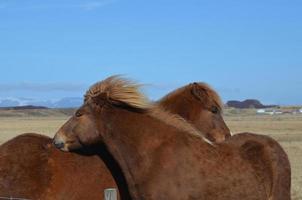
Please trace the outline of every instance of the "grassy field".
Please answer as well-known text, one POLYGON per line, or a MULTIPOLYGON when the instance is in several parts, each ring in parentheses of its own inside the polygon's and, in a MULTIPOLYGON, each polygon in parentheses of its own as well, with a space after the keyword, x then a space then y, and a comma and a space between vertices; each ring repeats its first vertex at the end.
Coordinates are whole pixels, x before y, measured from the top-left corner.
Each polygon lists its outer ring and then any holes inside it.
MULTIPOLYGON (((227 109, 224 114, 227 124, 232 132, 232 133, 247 132, 251 132, 268 135, 276 139, 283 146, 289 157, 292 169, 292 200, 302 200, 302 121, 302 114, 292 115, 293 114, 276 115, 256 115, 254 110, 250 109, 246 110, 241 110, 227 109)), ((52 137, 60 126, 66 121, 73 110, 28 110, 24 111, 4 110, 0 110, 0 144, 19 134, 27 132, 34 132, 44 134, 52 137)))

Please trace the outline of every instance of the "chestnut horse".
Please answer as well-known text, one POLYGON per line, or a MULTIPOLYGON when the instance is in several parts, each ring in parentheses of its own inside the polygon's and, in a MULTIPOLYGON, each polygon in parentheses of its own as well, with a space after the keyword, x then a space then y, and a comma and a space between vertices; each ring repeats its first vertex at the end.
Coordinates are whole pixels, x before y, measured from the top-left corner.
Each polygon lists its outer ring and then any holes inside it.
POLYGON ((92 86, 86 93, 84 103, 77 111, 60 129, 56 134, 54 140, 55 146, 64 151, 71 151, 80 149, 87 146, 103 143, 120 166, 127 182, 132 199, 152 199, 156 200, 167 199, 191 199, 224 200, 228 199, 237 200, 241 199, 254 200, 269 199, 264 183, 258 177, 247 156, 243 153, 242 146, 234 145, 230 142, 215 145, 207 139, 205 134, 199 131, 188 123, 182 118, 157 107, 152 106, 138 90, 138 86, 130 81, 115 77, 111 77, 92 86))
MULTIPOLYGON (((98 147, 80 152, 69 154, 63 153, 52 146, 50 137, 34 134, 23 134, 7 142, 0 147, 0 196, 11 197, 19 197, 33 199, 102 199, 104 189, 118 187, 122 199, 130 199, 125 180, 118 166, 109 154, 104 151, 102 147, 98 147), (87 157, 87 151, 90 152, 87 157)), ((222 104, 219 97, 216 92, 207 85, 203 83, 193 83, 171 92, 160 100, 156 104, 174 112, 190 120, 190 122, 206 133, 209 140, 219 142, 230 136, 230 133, 222 118, 222 104), (173 102, 176 106, 170 106, 173 102), (193 113, 189 117, 188 113, 193 113)))
POLYGON ((291 172, 290 163, 288 157, 286 153, 278 142, 268 136, 251 133, 240 133, 233 135, 229 140, 225 141, 231 145, 239 147, 241 150, 242 157, 248 161, 254 169, 257 176, 260 181, 264 183, 266 192, 269 200, 290 200, 291 180, 291 172))
POLYGON ((204 83, 196 83, 196 82, 175 90, 164 97, 158 102, 158 105, 171 112, 179 115, 195 126, 197 129, 206 134, 207 139, 213 142, 223 142, 227 138, 231 137, 231 134, 222 117, 222 111, 223 105, 218 94, 214 91, 211 87, 204 83))
MULTIPOLYGON (((267 195, 269 196, 269 200, 290 200, 291 174, 290 164, 287 155, 278 142, 267 136, 250 133, 239 133, 228 139, 227 142, 240 147, 242 155, 249 162, 256 172, 259 179, 264 183, 267 195)), ((222 112, 220 99, 216 92, 204 83, 194 83, 174 91, 172 93, 161 99, 160 104, 166 109, 181 116, 191 123, 201 131, 207 134, 207 138, 213 141, 219 142, 230 136, 227 130, 224 131, 225 134, 221 134, 219 130, 215 132, 215 128, 222 124, 215 125, 215 119, 222 117, 221 115, 214 115, 214 113, 220 113, 222 112), (202 101, 202 104, 199 103, 193 99, 198 99, 202 101), (207 126, 211 126, 213 128, 203 129, 207 126), (212 111, 212 113, 205 111, 212 111), (207 116, 202 118, 201 116, 207 116)))
MULTIPOLYGON (((102 159, 95 155, 83 155, 74 153, 70 154, 63 153, 52 146, 52 139, 46 136, 30 133, 18 136, 2 145, 0 149, 0 196, 9 198, 36 199, 50 200, 55 199, 102 199, 104 195, 103 192, 105 188, 116 188, 117 186, 109 170, 104 163, 103 160, 111 160, 109 156, 102 152, 102 159)), ((109 166, 111 171, 115 169, 116 164, 113 161, 109 166)), ((123 182, 123 180, 117 180, 117 182, 123 182)))

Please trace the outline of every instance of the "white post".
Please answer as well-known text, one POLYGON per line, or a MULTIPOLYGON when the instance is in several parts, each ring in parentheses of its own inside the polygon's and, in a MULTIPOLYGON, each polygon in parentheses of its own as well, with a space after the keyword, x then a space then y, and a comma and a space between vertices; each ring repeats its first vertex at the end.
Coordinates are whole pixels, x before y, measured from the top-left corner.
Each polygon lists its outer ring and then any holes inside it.
POLYGON ((117 190, 114 188, 108 188, 104 190, 104 194, 105 200, 117 200, 117 190))

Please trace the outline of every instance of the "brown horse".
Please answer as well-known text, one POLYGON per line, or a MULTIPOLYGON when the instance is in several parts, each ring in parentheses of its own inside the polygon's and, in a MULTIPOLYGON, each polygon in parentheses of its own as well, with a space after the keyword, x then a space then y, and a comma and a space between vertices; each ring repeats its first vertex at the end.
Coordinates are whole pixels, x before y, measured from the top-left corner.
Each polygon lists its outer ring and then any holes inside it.
MULTIPOLYGON (((15 138, 4 144, 0 148, 0 196, 13 197, 19 197, 33 199, 102 199, 104 189, 118 187, 122 199, 130 199, 125 180, 121 171, 110 155, 99 145, 89 150, 88 156, 86 156, 87 152, 79 152, 71 154, 63 153, 50 145, 51 139, 45 136, 34 134, 25 134, 15 138)), ((222 118, 222 105, 219 97, 210 87, 202 83, 194 83, 173 91, 158 102, 156 104, 181 115, 187 118, 187 111, 195 114, 188 117, 191 122, 206 133, 208 138, 212 141, 219 141, 230 136, 229 130, 226 126, 222 118), (174 102, 176 106, 171 106, 174 102)))
POLYGON ((258 177, 265 185, 266 192, 270 200, 286 200, 290 199, 291 173, 290 164, 287 155, 278 142, 267 136, 250 133, 243 133, 237 134, 230 138, 228 130, 223 130, 224 127, 222 123, 216 125, 217 120, 213 120, 222 117, 221 115, 215 115, 215 113, 222 113, 222 104, 217 93, 204 83, 193 83, 174 91, 161 99, 160 104, 165 108, 172 112, 178 114, 190 122, 201 131, 207 134, 207 138, 212 141, 219 142, 224 141, 225 138, 229 138, 227 142, 242 148, 242 154, 252 166, 257 174, 258 177), (207 126, 212 128, 205 129, 207 126), (222 135, 220 131, 225 132, 222 135))
POLYGON ((267 195, 269 200, 290 200, 291 176, 291 170, 289 161, 288 157, 286 153, 283 149, 278 142, 268 136, 251 133, 240 133, 233 136, 225 142, 231 145, 239 147, 241 150, 242 157, 248 161, 254 169, 257 176, 260 181, 264 184, 267 195))
POLYGON ((104 143, 121 168, 128 184, 132 199, 203 199, 212 200, 228 199, 237 200, 241 199, 254 200, 268 199, 264 183, 258 179, 257 174, 246 157, 242 152, 242 146, 232 145, 232 143, 224 143, 214 146, 203 133, 198 131, 183 119, 151 105, 139 91, 137 85, 124 79, 111 77, 92 86, 86 94, 84 104, 78 110, 75 115, 66 122, 57 133, 54 139, 55 146, 64 151, 70 151, 80 149, 87 146, 104 143))
POLYGON ((206 136, 210 141, 215 142, 223 142, 227 138, 231 136, 230 132, 224 121, 222 117, 222 109, 223 105, 218 95, 211 87, 204 83, 193 83, 173 91, 161 99, 158 103, 161 106, 165 109, 175 114, 179 115, 195 126, 197 129, 206 134, 206 136))
MULTIPOLYGON (((111 168, 107 169, 106 165, 104 164, 103 160, 111 160, 104 152, 101 160, 97 155, 65 154, 52 146, 52 139, 48 137, 36 134, 23 134, 3 144, 0 149, 0 197, 8 197, 27 199, 44 199, 48 200, 57 199, 103 199, 103 190, 107 188, 117 187, 117 186, 109 170, 117 171, 113 168, 117 165, 113 162, 109 163, 111 168)), ((123 180, 118 180, 118 182, 123 182, 123 180)))

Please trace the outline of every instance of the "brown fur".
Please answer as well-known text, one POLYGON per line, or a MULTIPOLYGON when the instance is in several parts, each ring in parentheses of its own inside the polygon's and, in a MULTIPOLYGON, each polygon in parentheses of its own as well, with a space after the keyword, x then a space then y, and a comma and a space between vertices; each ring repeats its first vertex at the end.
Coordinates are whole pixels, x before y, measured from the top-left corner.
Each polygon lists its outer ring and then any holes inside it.
MULTIPOLYGON (((285 152, 282 148, 276 141, 269 137, 261 135, 249 133, 245 133, 237 134, 231 138, 228 129, 221 123, 215 126, 215 121, 219 121, 210 116, 203 117, 199 117, 213 106, 217 106, 221 113, 222 105, 219 95, 206 84, 202 83, 194 83, 183 87, 167 95, 160 100, 160 104, 172 112, 180 115, 194 125, 200 130, 206 133, 210 130, 211 131, 207 136, 208 139, 217 142, 224 141, 227 137, 229 142, 239 147, 242 146, 242 155, 250 162, 258 176, 265 184, 267 193, 270 197, 270 200, 283 200, 290 199, 290 195, 291 173, 289 160, 285 152), (250 146, 249 151, 246 151, 245 147, 250 146), (252 152, 253 157, 250 156, 250 152, 252 152), (198 102, 201 98, 202 103, 198 102), (211 128, 207 128, 207 126, 211 126, 211 128), (195 96, 197 98, 191 98, 195 96)), ((213 117, 222 117, 218 115, 213 117)))
POLYGON ((223 142, 227 138, 231 136, 230 132, 228 128, 224 122, 222 116, 222 111, 223 105, 218 95, 211 87, 204 83, 192 83, 178 89, 170 93, 161 99, 157 103, 160 105, 166 110, 179 115, 195 126, 207 139, 213 142, 223 142))
POLYGON ((52 140, 48 137, 36 134, 23 134, 7 142, 0 147, 0 196, 4 197, 8 197, 32 199, 47 199, 51 200, 56 199, 103 199, 103 190, 106 188, 117 187, 117 186, 110 172, 106 166, 97 155, 91 155, 87 156, 73 153, 69 154, 63 153, 52 146, 52 140))
POLYGON ((280 145, 280 144, 273 139, 267 136, 250 133, 240 133, 233 136, 226 142, 235 146, 240 147, 242 157, 248 161, 254 169, 257 176, 260 181, 264 183, 267 194, 270 200, 290 200, 291 176, 291 170, 289 161, 288 157, 286 153, 280 145))
POLYGON ((166 110, 158 106, 156 106, 151 109, 150 110, 149 115, 158 119, 159 119, 164 122, 168 125, 172 126, 178 129, 182 130, 199 138, 202 139, 208 143, 212 145, 212 142, 208 140, 204 134, 198 130, 192 125, 185 120, 185 119, 180 116, 176 114, 173 114, 166 110))
POLYGON ((47 148, 47 142, 50 142, 50 140, 45 140, 47 137, 36 135, 29 134, 25 136, 20 136, 12 140, 7 142, 1 146, 0 153, 0 192, 1 196, 12 197, 40 199, 39 194, 46 190, 51 180, 51 175, 49 168, 47 164, 50 151, 44 151, 41 149, 47 148), (24 150, 28 152, 25 154, 29 156, 24 156, 24 150), (31 148, 27 148, 29 144, 31 148))
MULTIPOLYGON (((94 155, 88 156, 84 156, 76 154, 65 154, 54 149, 50 144, 51 140, 47 137, 34 134, 25 134, 14 139, 4 144, 0 148, 0 196, 5 196, 20 197, 34 199, 87 199, 100 199, 103 190, 107 187, 116 187, 112 176, 104 165, 103 160, 108 162, 109 158, 104 158, 104 149, 96 149, 102 157, 94 155), (62 196, 62 191, 67 192, 62 196), (77 170, 69 171, 74 168, 77 170), (48 185, 52 182, 51 187, 48 185)), ((271 194, 271 199, 281 200, 290 199, 290 168, 287 156, 278 143, 268 137, 249 133, 244 133, 233 136, 228 142, 239 147, 241 152, 241 157, 249 162, 254 169, 258 181, 264 183, 264 187, 267 195, 271 194)), ((183 105, 192 112, 191 107, 194 107, 193 100, 189 105, 185 100, 190 98, 194 94, 189 84, 186 88, 189 92, 184 96, 180 93, 163 98, 165 101, 178 106, 171 106, 167 103, 163 104, 175 113, 183 113, 183 105), (180 95, 178 99, 176 95, 180 95), (169 98, 173 99, 171 102, 169 98), (181 104, 180 98, 183 102, 181 104)), ((111 168, 114 164, 109 161, 110 169, 114 176, 121 190, 123 199, 129 199, 123 178, 118 169, 111 168)), ((208 119, 204 118, 205 123, 202 121, 193 120, 195 126, 201 124, 206 125, 208 119)), ((204 104, 210 100, 203 98, 202 101, 197 101, 200 107, 204 108, 204 104)), ((190 119, 199 118, 199 114, 195 112, 195 115, 190 115, 190 119)), ((208 109, 204 109, 199 111, 201 112, 208 109)), ((199 109, 197 105, 194 109, 199 109)), ((210 103, 207 107, 211 107, 210 103)), ((182 116, 187 118, 187 115, 182 116)), ((228 130, 225 134, 229 133, 228 130)))
MULTIPOLYGON (((209 109, 214 105, 218 107, 221 112, 223 108, 223 104, 219 96, 216 91, 211 88, 208 84, 200 82, 199 83, 195 82, 177 89, 163 97, 160 101, 161 103, 164 107, 168 106, 175 107, 175 104, 171 104, 170 101, 174 102, 174 100, 179 99, 180 96, 183 95, 187 92, 191 92, 195 98, 202 100, 203 102, 202 106, 207 108, 209 109)), ((187 98, 190 96, 186 96, 187 98)))
POLYGON ((170 126, 156 118, 144 113, 139 113, 119 108, 111 107, 103 108, 101 112, 96 112, 88 105, 79 108, 88 115, 93 115, 97 123, 94 127, 80 122, 88 120, 84 114, 79 120, 74 117, 62 127, 56 135, 55 142, 64 142, 63 150, 74 150, 82 147, 78 145, 65 144, 64 137, 71 141, 79 139, 79 143, 89 145, 92 139, 98 141, 101 137, 109 151, 118 162, 126 178, 132 199, 153 199, 157 200, 166 199, 206 199, 210 200, 229 199, 247 199, 256 200, 267 199, 266 193, 262 183, 258 181, 250 164, 243 159, 239 153, 239 149, 228 145, 219 145, 219 148, 215 148, 209 145, 199 138, 170 126), (90 133, 97 128, 99 135, 90 135, 90 133), (74 130, 70 127, 79 127, 74 130))
MULTIPOLYGON (((262 149, 256 144, 246 142, 242 145, 235 145, 230 142, 223 143, 215 147, 209 145, 204 141, 185 132, 183 128, 179 129, 169 125, 163 118, 158 118, 149 115, 150 109, 139 112, 128 107, 117 107, 101 93, 97 97, 83 105, 78 111, 83 114, 72 118, 57 132, 54 142, 63 150, 68 151, 82 148, 82 144, 89 145, 95 142, 102 141, 119 164, 125 176, 133 199, 215 199, 250 199, 260 200, 269 198, 264 181, 259 178, 256 168, 258 162, 255 155, 262 154, 262 149), (99 108, 95 109, 97 104, 99 108), (256 154, 252 153, 256 150, 256 154)), ((128 106, 128 102, 123 102, 128 106)))
MULTIPOLYGON (((50 138, 36 134, 23 134, 0 146, 0 196, 8 196, 35 199, 71 199, 93 199, 101 199, 104 189, 108 187, 116 187, 116 182, 121 193, 121 199, 130 199, 124 178, 119 169, 113 162, 108 155, 106 156, 103 148, 97 148, 97 155, 93 155, 87 156, 75 154, 63 153, 57 150, 52 147, 50 138), (85 179, 85 186, 81 185, 85 179), (110 173, 104 163, 109 167, 110 173), (71 171, 69 169, 77 169, 71 171), (65 191, 65 195, 61 194, 65 191), (69 171, 65 172, 67 168, 69 171)), ((186 87, 188 98, 192 99, 192 103, 185 106, 189 109, 191 105, 200 112, 209 112, 202 105, 207 102, 209 97, 199 100, 192 98, 191 87, 186 87)), ((222 118, 217 119, 210 116, 205 117, 201 119, 198 113, 195 113, 199 120, 204 120, 203 125, 207 127, 201 129, 209 134, 213 126, 206 126, 213 123, 219 124, 220 122, 222 127, 226 126, 222 118)), ((162 117, 169 116, 168 124, 175 126, 174 123, 179 121, 178 117, 168 114, 158 109, 158 112, 153 112, 154 115, 159 112, 163 114, 162 117)), ((170 103, 177 100, 177 96, 181 94, 176 90, 178 94, 165 97, 165 99, 174 98, 170 103)), ((183 126, 184 130, 188 127, 194 134, 196 130, 187 124, 183 126)), ((221 134, 226 135, 230 131, 226 128, 221 130, 221 134)), ((177 101, 179 108, 182 109, 181 101, 177 101)), ((177 107, 170 111, 178 113, 177 107)), ((157 102, 159 106, 163 102, 157 102)), ((169 106, 166 102, 163 106, 169 106)), ((188 102, 183 101, 184 105, 188 102)), ((183 100, 182 96, 178 96, 183 100)))

